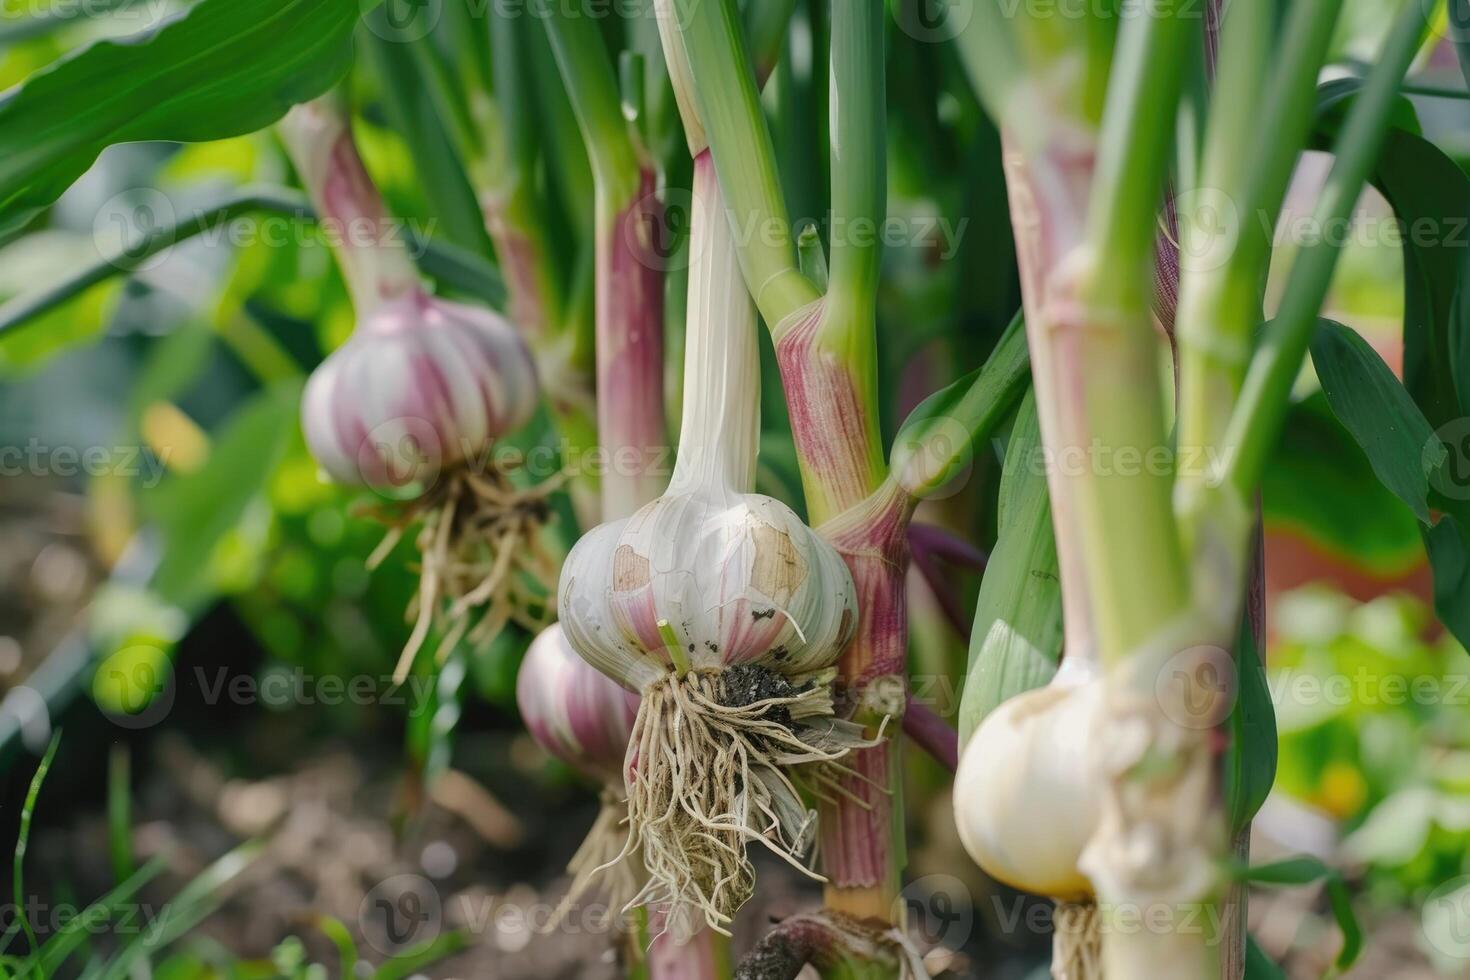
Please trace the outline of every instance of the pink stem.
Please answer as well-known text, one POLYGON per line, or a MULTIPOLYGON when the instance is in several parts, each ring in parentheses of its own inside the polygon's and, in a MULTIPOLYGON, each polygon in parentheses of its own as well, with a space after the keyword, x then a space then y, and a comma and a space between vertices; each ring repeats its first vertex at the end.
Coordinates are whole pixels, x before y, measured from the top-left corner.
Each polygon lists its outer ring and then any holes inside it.
POLYGON ((349 118, 335 97, 329 96, 294 107, 279 125, 280 135, 318 214, 318 224, 336 256, 359 317, 420 288, 418 272, 398 235, 399 226, 391 216, 364 166, 352 138, 349 118))
POLYGON ((917 744, 952 773, 957 770, 959 753, 958 734, 954 728, 927 705, 914 700, 911 693, 908 698, 903 720, 904 732, 917 744))
MULTIPOLYGON (((856 635, 840 661, 839 694, 856 718, 874 725, 885 716, 898 716, 904 708, 907 666, 907 613, 905 579, 909 560, 907 531, 914 503, 896 482, 890 482, 863 504, 819 528, 849 564, 857 590, 859 621, 856 635)), ((843 763, 853 772, 841 778, 842 790, 852 799, 822 805, 820 817, 822 863, 832 888, 857 890, 888 888, 899 864, 890 850, 903 822, 901 807, 895 807, 890 791, 900 777, 899 740, 889 738, 875 748, 854 751, 843 763)))
POLYGON ((807 498, 815 522, 821 522, 860 505, 877 484, 881 461, 874 451, 877 444, 871 413, 855 376, 846 368, 844 358, 824 348, 822 327, 832 302, 825 297, 797 312, 771 331, 807 498))
POLYGON ((716 980, 726 973, 728 960, 728 950, 724 939, 708 929, 702 929, 682 945, 675 942, 671 933, 658 930, 648 952, 647 965, 650 980, 716 980))
POLYGON ((619 208, 609 228, 598 230, 596 284, 597 411, 600 442, 606 458, 602 481, 604 521, 626 516, 660 495, 666 482, 655 466, 667 441, 663 392, 664 352, 663 325, 664 282, 661 263, 653 248, 653 230, 661 219, 662 207, 655 194, 655 174, 645 167, 635 199, 619 208))
POLYGON ((939 565, 941 559, 958 567, 983 573, 987 559, 982 551, 947 530, 931 525, 915 523, 909 527, 909 540, 913 565, 917 568, 939 605, 946 620, 961 638, 969 638, 973 617, 964 607, 956 583, 944 574, 939 565))

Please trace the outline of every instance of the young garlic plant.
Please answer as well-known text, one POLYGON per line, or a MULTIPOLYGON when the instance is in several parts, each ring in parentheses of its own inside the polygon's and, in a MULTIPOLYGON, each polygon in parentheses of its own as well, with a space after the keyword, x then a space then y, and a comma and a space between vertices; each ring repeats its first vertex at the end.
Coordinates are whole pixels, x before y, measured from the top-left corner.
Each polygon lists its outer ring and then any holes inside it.
POLYGON ((517 678, 517 703, 528 732, 543 749, 601 787, 601 808, 592 829, 567 866, 574 879, 557 918, 596 890, 613 911, 624 909, 642 887, 642 876, 635 861, 617 861, 627 845, 623 799, 623 763, 638 711, 638 697, 584 661, 569 645, 559 622, 544 629, 529 646, 517 678), (608 874, 599 881, 597 873, 606 866, 608 874))
POLYGON ((856 621, 853 580, 837 552, 778 500, 752 493, 758 437, 759 368, 754 310, 745 288, 708 153, 696 160, 683 415, 677 464, 667 493, 627 518, 598 527, 579 541, 563 567, 559 599, 560 620, 574 649, 597 668, 643 697, 626 759, 629 837, 624 859, 641 854, 650 878, 635 901, 667 912, 667 928, 677 937, 693 932, 696 914, 721 933, 753 890, 754 870, 746 854, 747 843, 759 842, 798 865, 811 839, 813 819, 795 787, 796 766, 833 763, 864 740, 859 727, 834 719, 830 688, 834 664, 856 621))
POLYGON ((334 250, 358 316, 354 334, 311 375, 303 400, 303 431, 315 459, 336 483, 373 488, 395 502, 385 515, 392 529, 370 562, 375 566, 415 523, 422 565, 415 624, 395 674, 403 678, 437 618, 444 620, 446 652, 468 629, 488 637, 512 616, 529 622, 535 605, 550 605, 527 580, 546 582, 555 574, 536 537, 547 516, 546 487, 520 490, 490 452, 496 440, 525 425, 535 410, 540 393, 535 366, 523 341, 507 321, 487 310, 433 297, 426 292, 403 242, 390 240, 394 225, 353 144, 348 115, 333 97, 294 107, 278 130, 321 219, 340 245, 334 250))

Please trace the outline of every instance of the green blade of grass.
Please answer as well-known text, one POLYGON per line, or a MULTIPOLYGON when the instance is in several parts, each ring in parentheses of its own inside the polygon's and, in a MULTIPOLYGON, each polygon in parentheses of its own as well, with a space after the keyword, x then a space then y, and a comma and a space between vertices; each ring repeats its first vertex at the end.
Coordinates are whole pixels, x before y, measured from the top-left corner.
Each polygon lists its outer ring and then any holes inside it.
POLYGON ((24 894, 23 865, 28 846, 31 823, 41 788, 58 749, 61 733, 59 729, 54 734, 48 747, 32 778, 20 816, 19 830, 14 855, 12 879, 14 908, 28 942, 28 949, 33 952, 39 949, 37 937, 29 921, 26 911, 27 905, 24 894))
POLYGON ((165 905, 160 916, 129 939, 123 947, 98 974, 100 980, 127 980, 136 963, 166 948, 214 912, 222 901, 221 889, 249 866, 262 850, 261 843, 252 841, 242 844, 215 861, 194 878, 165 905))

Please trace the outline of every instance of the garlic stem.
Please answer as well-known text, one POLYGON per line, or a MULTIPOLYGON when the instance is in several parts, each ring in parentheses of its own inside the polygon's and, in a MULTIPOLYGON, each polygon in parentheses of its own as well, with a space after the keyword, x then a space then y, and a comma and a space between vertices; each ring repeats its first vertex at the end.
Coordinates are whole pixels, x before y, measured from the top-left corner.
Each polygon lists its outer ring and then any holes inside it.
POLYGON ((753 489, 759 430, 759 366, 755 308, 742 277, 732 231, 725 215, 711 154, 706 150, 694 161, 693 216, 685 357, 685 391, 678 457, 668 493, 673 494, 720 488, 746 494, 753 489))
POLYGON ((330 95, 294 107, 278 125, 279 134, 318 213, 318 224, 333 249, 359 318, 420 288, 418 272, 398 234, 399 225, 389 214, 353 143, 349 116, 338 98, 330 95))

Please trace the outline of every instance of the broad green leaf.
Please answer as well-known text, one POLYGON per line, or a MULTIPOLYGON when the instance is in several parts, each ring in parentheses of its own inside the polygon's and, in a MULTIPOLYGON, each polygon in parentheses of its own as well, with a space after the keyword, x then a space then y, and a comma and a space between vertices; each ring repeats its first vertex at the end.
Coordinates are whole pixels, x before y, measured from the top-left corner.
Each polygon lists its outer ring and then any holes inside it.
POLYGON ((1271 528, 1286 528, 1336 557, 1387 574, 1403 573, 1423 560, 1420 525, 1413 512, 1380 483, 1359 446, 1336 419, 1320 390, 1290 406, 1280 442, 1262 478, 1262 501, 1265 520, 1271 528))
POLYGON ((1435 609, 1444 623, 1462 644, 1470 648, 1470 535, 1470 503, 1458 467, 1463 465, 1457 445, 1450 454, 1443 440, 1464 420, 1455 420, 1436 433, 1385 365, 1360 337, 1343 326, 1322 320, 1313 342, 1313 356, 1330 406, 1369 457, 1380 480, 1416 512, 1424 526, 1420 528, 1434 574, 1435 609), (1431 527, 1430 507, 1446 511, 1431 527))
POLYGON ((1337 417, 1363 449, 1380 481, 1415 512, 1422 523, 1429 524, 1429 474, 1443 463, 1445 454, 1422 412, 1385 363, 1358 333, 1342 325, 1326 319, 1320 320, 1311 345, 1312 359, 1327 399, 1337 417))
MULTIPOLYGON (((1450 337, 1451 316, 1465 264, 1466 239, 1470 236, 1470 178, 1448 155, 1420 135, 1419 123, 1406 99, 1397 108, 1371 180, 1395 211, 1404 255, 1404 383, 1432 425, 1440 425, 1460 415, 1455 392, 1453 356, 1450 337)), ((1318 92, 1318 139, 1330 137, 1361 86, 1360 79, 1344 79, 1325 84, 1318 92)))
POLYGON ((1237 698, 1230 718, 1231 740, 1224 757, 1226 797, 1230 811, 1232 829, 1238 831, 1245 827, 1263 805, 1275 781, 1278 750, 1275 710, 1265 672, 1248 622, 1243 621, 1236 649, 1237 679, 1237 698))
POLYGON ((1434 606, 1439 618, 1462 645, 1470 649, 1470 520, 1447 514, 1442 516, 1435 526, 1424 530, 1423 537, 1434 575, 1434 606))
POLYGON ((365 5, 358 0, 202 0, 185 14, 135 38, 99 42, 40 71, 0 100, 0 240, 13 234, 88 169, 104 148, 115 143, 159 140, 194 142, 222 139, 260 130, 279 119, 293 105, 321 94, 343 77, 352 59, 352 32, 365 5))
POLYGON ((1033 392, 1026 392, 1011 434, 1000 486, 1000 536, 990 557, 980 590, 959 717, 960 744, 962 748, 984 717, 1009 698, 1047 683, 1055 673, 1062 649, 1062 616, 1060 583, 1044 469, 1036 456, 1041 444, 1033 392))
POLYGON ((298 408, 301 383, 289 380, 265 389, 235 412, 214 439, 207 462, 196 472, 171 477, 143 498, 144 508, 164 534, 164 554, 152 584, 155 591, 171 601, 187 604, 215 588, 206 572, 217 549, 244 516, 249 505, 259 494, 288 444, 298 408))

